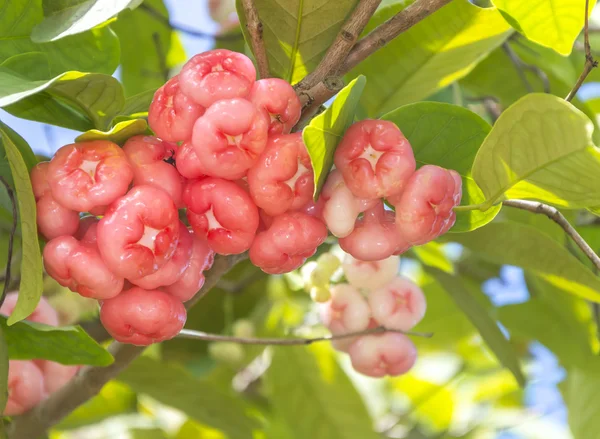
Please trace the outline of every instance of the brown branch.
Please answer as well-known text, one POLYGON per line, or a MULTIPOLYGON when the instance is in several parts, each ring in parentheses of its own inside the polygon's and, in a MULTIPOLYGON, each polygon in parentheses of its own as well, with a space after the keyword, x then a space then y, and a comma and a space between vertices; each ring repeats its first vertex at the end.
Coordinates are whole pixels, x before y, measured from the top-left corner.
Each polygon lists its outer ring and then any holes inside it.
POLYGON ((4 280, 3 278, 4 284, 2 292, 0 296, 0 308, 4 302, 7 293, 11 282, 11 271, 13 251, 14 239, 16 232, 18 219, 17 214, 17 204, 13 190, 4 178, 0 176, 0 182, 4 185, 12 205, 12 226, 9 234, 7 259, 4 280))
POLYGON ((315 70, 305 77, 297 86, 297 90, 308 90, 324 80, 327 76, 335 74, 347 57, 370 18, 373 16, 382 0, 360 0, 358 4, 342 27, 331 45, 315 70))
POLYGON ((593 56, 589 39, 589 0, 586 0, 585 7, 584 36, 585 65, 582 72, 576 83, 565 99, 566 101, 571 102, 592 70, 598 66, 598 63, 593 56))
POLYGON ((263 26, 257 11, 253 0, 241 0, 246 20, 246 25, 250 38, 251 48, 257 63, 260 78, 266 78, 270 77, 270 73, 268 59, 266 49, 263 38, 263 26))
POLYGON ((505 200, 503 205, 528 211, 533 213, 545 215, 551 220, 558 224, 583 252, 593 264, 596 268, 600 270, 600 258, 578 232, 556 208, 536 201, 518 200, 505 200))
POLYGON ((184 329, 178 334, 177 338, 191 339, 205 341, 232 342, 241 344, 256 345, 291 346, 308 345, 317 342, 332 341, 361 336, 388 332, 405 334, 405 335, 429 338, 433 335, 432 333, 410 332, 391 329, 381 326, 375 328, 343 334, 333 335, 311 338, 257 338, 237 337, 184 329))
MULTIPOLYGON (((113 342, 108 349, 115 359, 114 363, 107 367, 85 367, 70 381, 62 388, 30 411, 21 416, 16 418, 8 428, 8 438, 15 439, 36 438, 41 436, 51 427, 59 422, 76 408, 97 394, 106 383, 115 377, 143 352, 146 347, 141 347, 113 342)), ((206 280, 203 287, 190 302, 186 303, 186 308, 190 308, 199 300, 217 283, 220 278, 238 262, 245 258, 245 254, 234 256, 218 256, 215 260, 213 266, 206 274, 206 280)))
POLYGON ((316 114, 323 103, 336 94, 344 87, 344 83, 341 77, 327 77, 324 81, 320 82, 314 87, 306 91, 298 91, 299 97, 303 107, 301 118, 297 124, 295 130, 296 132, 300 129, 316 114))

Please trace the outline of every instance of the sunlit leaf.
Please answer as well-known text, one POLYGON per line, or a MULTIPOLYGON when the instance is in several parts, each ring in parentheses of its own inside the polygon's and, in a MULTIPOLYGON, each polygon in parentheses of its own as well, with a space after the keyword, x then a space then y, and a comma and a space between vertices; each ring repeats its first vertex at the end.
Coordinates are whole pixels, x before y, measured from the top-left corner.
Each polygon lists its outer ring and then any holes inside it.
MULTIPOLYGON (((474 113, 464 108, 449 104, 430 102, 421 102, 401 107, 380 117, 395 123, 401 130, 410 142, 413 149, 418 166, 432 164, 455 170, 463 177, 463 191, 462 204, 477 204, 485 200, 484 195, 471 176, 471 168, 477 152, 491 128, 489 124, 474 113)), ((500 210, 499 206, 484 212, 476 211, 458 212, 456 224, 452 229, 453 232, 462 232, 472 230, 484 225, 493 219, 500 210)))
POLYGON ((128 139, 133 136, 143 134, 148 132, 148 127, 147 122, 143 119, 135 119, 127 121, 119 122, 108 131, 90 130, 76 137, 75 142, 81 142, 93 140, 108 140, 121 145, 128 139))
MULTIPOLYGON (((495 8, 483 9, 473 5, 467 0, 454 0, 390 42, 370 56, 351 72, 351 77, 362 73, 370 80, 361 101, 368 117, 376 117, 397 107, 423 99, 469 73, 484 56, 503 42, 509 34, 509 27, 495 8)), ((365 31, 369 32, 405 7, 402 3, 381 9, 370 22, 365 31)))
POLYGON ((314 174, 315 189, 314 198, 318 197, 333 164, 334 154, 338 144, 346 130, 353 122, 358 103, 366 83, 366 77, 360 76, 351 82, 339 92, 332 105, 321 114, 311 120, 310 124, 304 128, 302 136, 310 156, 314 174))
POLYGON ((446 256, 441 248, 441 245, 435 242, 431 242, 423 245, 414 247, 412 250, 423 264, 434 267, 449 273, 454 273, 454 267, 451 261, 446 256))

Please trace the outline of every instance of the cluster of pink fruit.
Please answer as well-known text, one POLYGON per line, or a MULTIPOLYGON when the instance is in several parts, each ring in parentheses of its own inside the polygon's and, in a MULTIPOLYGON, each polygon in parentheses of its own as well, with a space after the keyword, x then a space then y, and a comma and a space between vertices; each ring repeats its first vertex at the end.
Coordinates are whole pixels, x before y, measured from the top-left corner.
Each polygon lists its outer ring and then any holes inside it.
POLYGON ((145 345, 174 337, 185 324, 186 312, 182 303, 190 299, 204 283, 203 271, 211 267, 214 254, 237 254, 249 251, 250 261, 267 273, 280 274, 299 268, 325 240, 328 229, 340 239, 340 246, 359 260, 374 261, 406 251, 410 246, 428 242, 446 231, 455 223, 452 208, 460 202, 461 180, 457 173, 434 166, 425 166, 415 172, 415 160, 409 143, 394 123, 374 120, 359 121, 348 130, 335 153, 336 170, 329 177, 318 203, 312 201, 314 174, 301 133, 289 134, 301 115, 301 105, 292 87, 282 79, 256 79, 256 70, 247 56, 226 50, 213 50, 192 57, 178 74, 156 92, 147 119, 156 136, 136 136, 128 140, 122 149, 111 141, 99 140, 67 145, 58 150, 50 162, 40 163, 33 169, 31 177, 38 208, 39 231, 49 240, 44 250, 45 269, 56 281, 83 295, 101 301, 100 319, 111 335, 119 341, 145 345), (190 229, 179 219, 179 208, 185 208, 190 229), (383 198, 395 205, 397 213, 384 209, 383 198), (80 220, 81 213, 92 215, 80 220))
POLYGON ((408 279, 398 276, 399 257, 392 256, 380 261, 361 261, 348 256, 341 265, 348 283, 340 283, 331 287, 331 298, 326 302, 319 304, 320 319, 333 335, 348 334, 382 326, 386 329, 400 331, 357 336, 333 341, 333 346, 338 350, 349 354, 354 369, 363 374, 374 377, 402 375, 413 367, 417 357, 416 346, 403 332, 410 330, 422 320, 426 310, 426 299, 420 288, 408 279))
MULTIPOLYGON (((79 370, 79 366, 68 366, 45 360, 10 360, 8 376, 8 398, 6 406, 2 414, 6 416, 13 416, 21 414, 32 408, 48 396, 63 387, 79 370)), ((43 297, 34 312, 28 317, 29 321, 57 327, 59 323, 58 314, 43 297)), ((8 293, 0 310, 0 314, 9 315, 13 310, 17 301, 18 293, 8 293)))

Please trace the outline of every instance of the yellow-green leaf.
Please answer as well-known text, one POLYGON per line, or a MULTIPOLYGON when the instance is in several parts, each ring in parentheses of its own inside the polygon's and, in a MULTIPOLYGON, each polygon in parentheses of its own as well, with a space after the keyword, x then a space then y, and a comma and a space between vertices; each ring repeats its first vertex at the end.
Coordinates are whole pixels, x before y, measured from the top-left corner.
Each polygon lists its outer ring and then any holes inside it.
POLYGON ((131 120, 119 122, 108 131, 91 130, 81 134, 74 140, 77 142, 81 142, 95 140, 108 140, 121 145, 128 139, 133 136, 146 133, 148 132, 148 127, 147 122, 143 119, 135 119, 131 120))
POLYGON ((310 156, 314 174, 314 181, 315 185, 314 198, 318 197, 333 163, 334 154, 338 144, 347 128, 353 123, 357 106, 366 83, 366 78, 360 75, 339 92, 332 105, 321 114, 311 120, 310 124, 304 128, 302 136, 310 156))
MULTIPOLYGON (((440 89, 469 73, 484 56, 503 42, 509 34, 509 27, 495 8, 482 9, 472 4, 467 0, 454 0, 392 41, 369 57, 350 73, 352 77, 362 73, 369 78, 369 83, 362 98, 361 102, 369 117, 376 117, 399 106, 423 99, 440 89)), ((370 31, 394 15, 403 8, 404 4, 396 4, 380 10, 367 26, 366 31, 370 31)))
MULTIPOLYGON (((335 38, 346 18, 356 5, 358 0, 254 0, 254 4, 263 25, 263 36, 268 57, 270 70, 274 75, 282 78, 293 84, 299 81, 316 67, 335 38)), ((237 8, 245 35, 248 41, 245 17, 239 0, 237 0, 237 8)))
MULTIPOLYGON (((575 40, 584 26, 586 0, 492 0, 493 4, 498 8, 513 27, 529 39, 542 45, 553 49, 565 56, 571 53, 575 40)), ((595 0, 591 0, 590 5, 590 13, 595 3, 595 0)))
POLYGON ((585 115, 571 104, 558 97, 546 94, 530 94, 521 99, 502 114, 479 150, 473 165, 472 175, 486 197, 483 209, 507 198, 523 198, 536 199, 564 207, 577 208, 600 205, 600 151, 593 145, 592 138, 593 124, 585 115))
POLYGON ((43 273, 41 253, 38 241, 36 217, 36 205, 27 167, 21 154, 7 132, 0 127, 0 133, 14 182, 21 226, 22 248, 21 265, 28 268, 28 275, 21 277, 18 300, 14 310, 7 323, 13 324, 29 316, 35 309, 41 297, 43 286, 43 273))

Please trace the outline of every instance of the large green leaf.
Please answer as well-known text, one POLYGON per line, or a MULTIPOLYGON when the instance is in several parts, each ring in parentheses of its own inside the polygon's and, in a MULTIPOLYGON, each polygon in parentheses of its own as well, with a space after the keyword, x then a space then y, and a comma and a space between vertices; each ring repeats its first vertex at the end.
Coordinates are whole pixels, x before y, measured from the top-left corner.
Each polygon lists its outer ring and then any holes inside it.
POLYGON ((600 421, 597 415, 600 408, 600 400, 597 395, 600 391, 600 374, 597 373, 600 368, 600 360, 596 357, 590 357, 586 363, 579 364, 567 369, 567 379, 559 385, 566 406, 568 410, 568 421, 570 429, 574 439, 586 439, 594 437, 600 429, 600 421))
POLYGON ((562 294, 561 290, 536 275, 528 275, 527 284, 532 297, 529 301, 521 304, 505 306, 498 309, 499 319, 511 334, 513 338, 519 337, 537 341, 543 344, 555 354, 563 366, 569 367, 584 363, 594 355, 593 343, 597 344, 592 310, 587 302, 574 296, 562 294))
MULTIPOLYGON (((316 67, 335 38, 345 20, 356 4, 358 0, 256 0, 254 3, 263 25, 263 37, 268 57, 270 70, 274 75, 282 78, 293 84, 299 81, 316 67)), ((247 42, 248 38, 245 17, 239 0, 237 0, 237 9, 247 42)))
MULTIPOLYGON (((469 73, 482 58, 506 39, 509 27, 495 8, 484 9, 477 7, 465 0, 454 0, 389 43, 368 58, 352 71, 350 75, 364 74, 370 79, 361 102, 369 117, 374 117, 405 104, 420 100, 469 73)), ((366 31, 370 31, 398 12, 405 5, 392 5, 379 11, 368 25, 366 31)))
MULTIPOLYGON (((542 45, 553 49, 562 55, 570 55, 574 42, 584 25, 586 0, 532 0, 528 1, 516 0, 492 0, 493 4, 498 8, 513 27, 529 39, 542 45)), ((590 13, 596 1, 592 0, 590 4, 590 13)))
POLYGON ((190 375, 181 367, 157 361, 147 357, 141 357, 136 360, 122 373, 116 379, 127 384, 136 392, 146 394, 160 402, 180 410, 192 418, 202 423, 218 428, 228 435, 229 439, 242 439, 251 438, 253 429, 258 425, 246 415, 244 406, 240 399, 230 392, 221 388, 210 382, 203 380, 199 380, 190 375))
POLYGON ((523 387, 525 386, 525 378, 521 369, 520 364, 515 351, 508 341, 502 333, 495 320, 489 315, 484 307, 480 305, 478 301, 473 298, 469 292, 465 283, 460 278, 429 266, 427 269, 443 286, 459 307, 463 311, 478 330, 483 339, 502 365, 510 370, 519 384, 523 387))
POLYGON ((103 23, 116 15, 124 9, 135 7, 144 0, 68 0, 64 1, 48 0, 43 0, 45 19, 33 28, 31 38, 33 42, 40 43, 55 41, 62 38, 87 31, 103 23))
POLYGON ((450 236, 450 240, 460 243, 486 260, 500 264, 506 264, 519 266, 538 275, 553 285, 571 294, 596 302, 600 302, 600 279, 596 276, 564 247, 547 235, 530 226, 514 222, 507 221, 490 223, 485 227, 466 234, 454 234, 450 236))
POLYGON ((147 122, 143 119, 134 119, 130 120, 119 122, 113 127, 107 131, 91 130, 81 134, 74 140, 77 142, 81 142, 95 140, 108 140, 118 144, 123 145, 130 137, 146 133, 149 133, 147 122))
POLYGON ((145 9, 125 10, 119 14, 118 19, 112 26, 119 37, 121 44, 121 77, 127 96, 135 95, 149 90, 155 90, 161 86, 167 78, 170 69, 186 60, 186 56, 178 36, 165 22, 168 18, 168 12, 162 0, 146 0, 143 6, 154 9, 155 13, 163 16, 165 20, 160 20, 145 9))
POLYGON ((21 153, 8 133, 0 126, 0 134, 13 179, 18 204, 22 241, 22 253, 21 260, 22 266, 26 266, 29 274, 21 277, 18 302, 9 320, 9 325, 27 317, 34 311, 41 296, 43 287, 43 281, 42 276, 43 272, 41 254, 37 235, 36 206, 27 166, 21 153))
POLYGON ((380 436, 373 431, 371 420, 359 395, 354 388, 345 373, 338 365, 330 347, 324 344, 305 347, 279 348, 275 349, 271 366, 265 376, 267 388, 275 410, 285 421, 296 439, 344 439, 349 438, 374 439, 380 436))
MULTIPOLYGON (((488 123, 472 112, 462 107, 448 104, 432 102, 422 102, 404 106, 380 117, 395 123, 405 135, 410 142, 413 149, 418 166, 432 164, 455 170, 463 177, 463 196, 462 205, 477 204, 485 200, 484 195, 471 176, 471 168, 478 150, 491 128, 488 123)), ((485 212, 477 211, 458 212, 456 224, 451 231, 458 232, 469 231, 485 225, 494 218, 500 209, 500 205, 485 212)))
POLYGON ((40 120, 62 126, 73 127, 68 119, 62 120, 73 112, 81 115, 74 121, 77 127, 86 126, 85 130, 93 128, 104 130, 109 128, 111 120, 120 112, 124 105, 125 101, 122 88, 118 80, 109 75, 94 73, 66 72, 49 81, 32 81, 0 71, 0 97, 0 104, 7 111, 19 117, 35 120, 40 120), (31 95, 33 99, 21 100, 31 95))
POLYGON ((366 77, 360 76, 348 84, 345 88, 340 91, 331 106, 318 116, 312 119, 309 125, 304 128, 302 136, 310 156, 313 169, 315 187, 314 194, 315 200, 318 196, 333 165, 334 154, 338 144, 349 126, 354 122, 355 112, 366 83, 366 77))
POLYGON ((8 353, 10 358, 21 360, 44 359, 68 365, 82 365, 105 366, 109 365, 114 361, 112 355, 98 344, 79 326, 59 327, 54 327, 26 321, 20 321, 8 327, 6 317, 0 315, 0 324, 8 344, 8 353))
POLYGON ((74 70, 112 74, 119 63, 119 43, 115 34, 107 27, 98 28, 51 43, 38 44, 31 41, 30 34, 34 26, 42 21, 43 17, 41 0, 30 0, 22 1, 0 0, 1 17, 0 22, 0 63, 15 55, 23 54, 31 52, 41 52, 46 58, 49 66, 48 79, 70 70, 74 70))
POLYGON ((473 176, 487 197, 483 209, 507 198, 532 198, 571 208, 576 208, 600 205, 600 151, 592 144, 593 123, 571 104, 557 97, 545 94, 531 94, 521 99, 502 114, 477 154, 473 166, 473 176))

